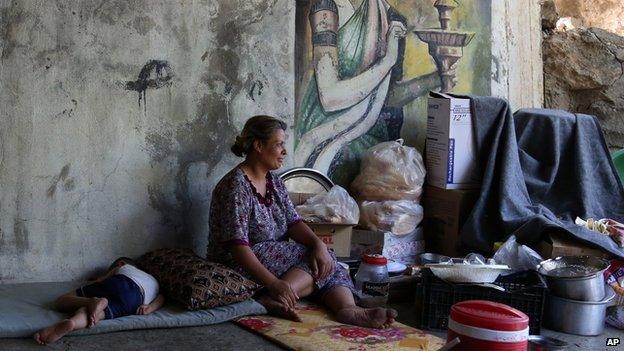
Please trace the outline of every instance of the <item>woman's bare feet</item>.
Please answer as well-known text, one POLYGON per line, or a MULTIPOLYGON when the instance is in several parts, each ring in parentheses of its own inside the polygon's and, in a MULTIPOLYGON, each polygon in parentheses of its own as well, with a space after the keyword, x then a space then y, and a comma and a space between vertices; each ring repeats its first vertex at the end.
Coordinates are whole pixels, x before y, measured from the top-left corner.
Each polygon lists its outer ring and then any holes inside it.
POLYGON ((341 323, 371 328, 386 328, 392 324, 397 315, 396 310, 377 307, 379 308, 365 308, 354 306, 350 307, 344 308, 336 313, 336 319, 341 323))
POLYGON ((101 298, 93 297, 87 306, 88 316, 88 323, 87 327, 89 328, 95 325, 99 321, 104 313, 104 309, 108 306, 108 300, 105 298, 101 298))
POLYGON ((34 339, 39 345, 44 345, 52 343, 56 341, 74 329, 74 323, 71 319, 66 319, 53 325, 47 328, 41 330, 34 335, 34 339))
POLYGON ((256 300, 266 308, 270 315, 272 315, 290 320, 297 322, 301 322, 301 319, 295 311, 294 309, 290 308, 266 295, 264 295, 256 300))

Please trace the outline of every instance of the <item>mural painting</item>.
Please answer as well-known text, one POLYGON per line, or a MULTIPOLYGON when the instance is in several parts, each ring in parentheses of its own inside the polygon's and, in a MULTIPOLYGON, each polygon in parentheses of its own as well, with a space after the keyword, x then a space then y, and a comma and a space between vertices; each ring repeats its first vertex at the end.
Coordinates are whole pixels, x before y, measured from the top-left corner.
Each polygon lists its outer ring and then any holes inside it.
POLYGON ((359 171, 359 160, 365 150, 380 142, 401 138, 422 150, 426 123, 426 96, 429 90, 440 90, 443 84, 447 91, 480 95, 490 94, 490 1, 480 0, 298 0, 297 5, 296 42, 296 111, 294 137, 294 154, 296 165, 314 168, 329 175, 336 183, 346 187, 359 171), (455 47, 450 53, 444 50, 449 44, 449 37, 455 47), (449 32, 468 31, 458 36, 449 32))

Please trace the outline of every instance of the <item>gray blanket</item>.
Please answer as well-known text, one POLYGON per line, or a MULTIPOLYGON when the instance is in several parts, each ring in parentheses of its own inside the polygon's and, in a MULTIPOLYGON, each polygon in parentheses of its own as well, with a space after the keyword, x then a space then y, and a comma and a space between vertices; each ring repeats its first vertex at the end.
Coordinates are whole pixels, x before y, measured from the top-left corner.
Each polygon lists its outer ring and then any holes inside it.
POLYGON ((510 234, 515 234, 519 241, 530 244, 537 242, 546 231, 563 231, 583 240, 600 246, 616 255, 624 257, 624 250, 618 247, 610 238, 575 225, 574 221, 576 217, 610 218, 624 222, 624 191, 612 162, 599 124, 595 117, 581 114, 574 114, 559 110, 535 109, 522 109, 513 114, 506 100, 489 97, 471 97, 474 127, 478 153, 478 163, 483 177, 481 195, 462 229, 461 243, 471 251, 491 252, 494 241, 504 241, 510 234))

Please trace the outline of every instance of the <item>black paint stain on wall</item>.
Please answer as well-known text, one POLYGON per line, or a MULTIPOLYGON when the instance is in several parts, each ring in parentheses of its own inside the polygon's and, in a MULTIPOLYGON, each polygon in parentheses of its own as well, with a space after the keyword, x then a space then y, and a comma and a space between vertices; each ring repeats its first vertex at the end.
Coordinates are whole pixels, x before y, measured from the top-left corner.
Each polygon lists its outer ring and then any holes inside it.
POLYGON ((52 198, 55 194, 59 183, 63 181, 63 187, 66 191, 70 191, 75 189, 75 180, 69 176, 70 168, 71 164, 66 164, 61 170, 59 174, 53 178, 53 180, 46 193, 48 198, 52 198))
POLYGON ((127 81, 125 89, 128 90, 136 91, 139 93, 138 102, 140 107, 141 103, 142 99, 146 109, 145 105, 146 93, 147 89, 158 89, 162 87, 171 85, 174 73, 168 62, 163 60, 149 60, 143 67, 140 72, 136 81, 127 81))
POLYGON ((67 108, 53 116, 53 120, 54 119, 60 118, 65 116, 70 118, 73 117, 74 110, 77 108, 77 102, 75 99, 71 99, 71 104, 72 102, 73 107, 69 108, 67 108))
POLYGON ((264 85, 261 81, 257 80, 252 83, 251 87, 248 92, 248 97, 254 101, 256 96, 261 96, 264 88, 264 85))
POLYGON ((27 252, 29 249, 29 233, 26 227, 26 221, 19 218, 14 218, 14 228, 15 245, 17 250, 23 252, 27 252))
POLYGON ((249 24, 260 22, 266 14, 270 14, 277 0, 269 0, 252 4, 246 0, 219 1, 219 15, 210 22, 210 29, 215 35, 215 43, 209 48, 204 49, 200 59, 207 64, 203 72, 198 72, 201 76, 202 90, 207 91, 197 105, 195 117, 189 122, 173 127, 160 128, 147 134, 145 141, 153 163, 167 163, 176 165, 174 171, 175 187, 174 194, 170 194, 170 186, 155 181, 147 188, 150 206, 161 214, 163 223, 171 227, 182 241, 190 239, 195 219, 190 217, 193 203, 189 189, 189 170, 194 164, 202 163, 208 171, 207 178, 211 176, 210 172, 229 151, 230 146, 238 130, 232 123, 229 103, 236 95, 243 93, 254 99, 261 95, 266 87, 267 83, 254 78, 252 74, 242 75, 240 71, 241 62, 240 47, 247 46, 243 36, 250 30, 249 24))
POLYGON ((229 147, 236 130, 224 113, 226 106, 224 98, 217 95, 212 95, 204 98, 203 102, 199 107, 202 112, 201 116, 170 131, 151 132, 146 137, 146 142, 153 162, 166 162, 170 157, 177 160, 178 167, 175 171, 175 188, 173 197, 167 196, 168 192, 161 184, 153 184, 147 187, 150 206, 161 213, 163 224, 168 226, 178 233, 185 233, 189 231, 188 227, 193 220, 189 215, 192 204, 188 188, 188 171, 193 164, 203 162, 210 169, 214 168, 224 155, 229 151, 229 147))
POLYGON ((147 150, 150 155, 153 162, 161 162, 169 156, 174 154, 173 149, 171 138, 171 131, 152 132, 147 133, 145 140, 147 145, 147 150))

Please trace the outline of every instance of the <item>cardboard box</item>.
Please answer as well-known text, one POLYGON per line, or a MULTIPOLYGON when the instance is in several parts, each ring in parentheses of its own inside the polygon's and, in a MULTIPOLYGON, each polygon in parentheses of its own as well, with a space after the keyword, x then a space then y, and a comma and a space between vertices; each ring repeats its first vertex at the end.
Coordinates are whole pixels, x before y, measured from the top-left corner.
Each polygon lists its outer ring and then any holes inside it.
POLYGON ((591 256, 596 256, 606 258, 611 258, 613 255, 606 251, 597 247, 586 244, 579 240, 574 239, 571 235, 557 232, 544 235, 544 239, 537 244, 537 250, 544 259, 552 258, 560 256, 582 256, 586 255, 591 256))
POLYGON ((424 210, 424 235, 427 246, 427 252, 439 253, 452 257, 457 257, 461 255, 459 244, 459 235, 462 227, 478 198, 480 193, 478 190, 446 190, 431 186, 425 186, 422 203, 424 210))
POLYGON ((354 224, 344 224, 322 223, 306 223, 313 231, 328 247, 333 249, 337 257, 350 257, 352 232, 354 224))
POLYGON ((375 231, 359 228, 354 228, 351 243, 351 257, 360 257, 364 254, 376 253, 381 254, 387 258, 393 260, 403 263, 410 263, 414 262, 417 256, 424 252, 425 246, 422 227, 418 227, 411 233, 404 235, 397 235, 390 232, 375 231))
POLYGON ((480 187, 480 180, 476 172, 476 148, 473 133, 469 99, 462 99, 439 93, 431 93, 428 102, 428 115, 427 124, 425 158, 427 172, 426 183, 444 189, 471 189, 480 187))

